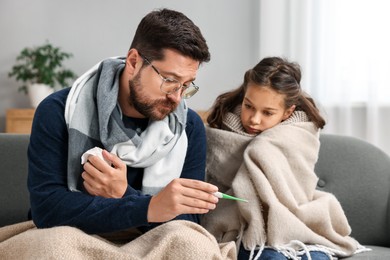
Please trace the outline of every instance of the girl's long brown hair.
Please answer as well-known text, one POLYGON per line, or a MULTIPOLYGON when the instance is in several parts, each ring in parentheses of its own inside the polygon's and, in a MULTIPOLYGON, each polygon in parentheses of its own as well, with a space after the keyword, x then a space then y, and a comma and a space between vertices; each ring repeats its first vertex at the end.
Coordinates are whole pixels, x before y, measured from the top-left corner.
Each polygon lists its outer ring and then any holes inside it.
POLYGON ((225 115, 229 112, 233 112, 234 109, 243 102, 246 90, 249 83, 255 84, 260 87, 269 87, 281 94, 284 95, 285 107, 286 109, 294 105, 296 106, 295 110, 300 110, 306 112, 310 120, 319 128, 323 128, 326 123, 319 111, 313 99, 301 89, 300 83, 301 79, 301 73, 300 66, 296 63, 290 62, 285 59, 278 57, 269 57, 261 60, 256 66, 245 73, 244 82, 236 89, 222 94, 218 96, 212 107, 209 115, 207 118, 207 122, 211 128, 222 128, 222 122, 225 115))

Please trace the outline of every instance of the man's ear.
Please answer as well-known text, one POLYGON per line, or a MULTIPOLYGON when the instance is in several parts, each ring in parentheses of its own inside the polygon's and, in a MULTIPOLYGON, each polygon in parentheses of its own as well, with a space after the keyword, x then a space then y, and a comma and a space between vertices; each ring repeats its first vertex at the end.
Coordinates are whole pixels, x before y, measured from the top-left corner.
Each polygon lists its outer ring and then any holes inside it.
POLYGON ((296 107, 297 106, 293 105, 287 109, 284 113, 283 118, 283 120, 285 120, 291 116, 291 115, 294 111, 296 107))
POLYGON ((142 65, 142 61, 143 62, 141 57, 136 49, 133 48, 128 51, 126 61, 126 71, 131 75, 135 75, 142 65))

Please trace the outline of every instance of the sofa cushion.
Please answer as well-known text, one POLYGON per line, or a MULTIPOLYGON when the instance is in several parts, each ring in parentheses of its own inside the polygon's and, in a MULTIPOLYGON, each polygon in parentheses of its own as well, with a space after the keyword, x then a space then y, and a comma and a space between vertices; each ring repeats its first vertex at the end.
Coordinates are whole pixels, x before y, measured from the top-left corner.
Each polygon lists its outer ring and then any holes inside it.
POLYGON ((29 141, 29 135, 19 134, 10 134, 0 133, 0 179, 1 177, 0 186, 1 193, 0 200, 1 209, 0 220, 0 227, 11 224, 17 223, 28 219, 29 201, 29 196, 27 186, 27 169, 28 165, 27 158, 27 149, 29 141))
POLYGON ((371 251, 359 253, 352 256, 353 257, 346 258, 344 259, 353 260, 368 260, 366 259, 373 260, 379 260, 390 259, 390 248, 386 247, 382 247, 376 246, 366 245, 366 247, 371 249, 371 251))
POLYGON ((390 209, 389 205, 390 191, 390 160, 389 156, 376 147, 366 142, 356 138, 344 136, 329 135, 323 134, 321 137, 321 145, 319 159, 316 165, 316 172, 320 179, 318 183, 318 188, 325 191, 333 193, 340 201, 347 217, 352 228, 352 232, 351 236, 355 238, 362 244, 369 244, 390 247, 390 209))

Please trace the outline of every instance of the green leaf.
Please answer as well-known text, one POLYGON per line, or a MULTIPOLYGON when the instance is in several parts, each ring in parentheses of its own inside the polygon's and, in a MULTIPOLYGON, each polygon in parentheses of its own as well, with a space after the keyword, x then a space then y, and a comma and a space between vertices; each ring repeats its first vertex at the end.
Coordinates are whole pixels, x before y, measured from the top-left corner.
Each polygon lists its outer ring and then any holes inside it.
MULTIPOLYGON (((38 83, 47 84, 53 88, 56 86, 64 87, 68 86, 68 80, 72 80, 76 78, 76 74, 71 70, 64 68, 63 62, 74 56, 70 53, 62 51, 60 47, 54 47, 51 43, 47 42, 41 46, 31 47, 27 47, 21 50, 20 54, 16 58, 16 62, 8 74, 9 77, 14 77, 18 81, 29 84, 38 83)), ((27 94, 27 89, 26 84, 19 87, 19 91, 23 92, 27 94)))

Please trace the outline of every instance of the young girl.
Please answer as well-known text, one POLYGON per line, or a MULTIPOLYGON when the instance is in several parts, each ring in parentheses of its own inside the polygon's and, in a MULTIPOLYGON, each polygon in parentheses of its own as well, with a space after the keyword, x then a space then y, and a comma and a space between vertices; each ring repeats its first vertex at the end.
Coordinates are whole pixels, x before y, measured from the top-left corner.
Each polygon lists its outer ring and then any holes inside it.
POLYGON ((207 181, 217 185, 220 191, 248 200, 248 203, 221 200, 215 210, 205 215, 202 221, 203 226, 207 229, 221 242, 235 240, 239 249, 238 259, 330 259, 334 257, 344 257, 354 254, 360 246, 357 241, 349 236, 351 230, 340 204, 333 195, 315 189, 318 179, 314 171, 314 167, 318 157, 319 147, 319 130, 326 124, 314 102, 300 87, 301 74, 299 65, 277 57, 270 57, 262 60, 252 69, 246 72, 243 83, 239 88, 223 94, 218 97, 207 119, 209 125, 206 129, 208 141, 207 168, 207 181))

